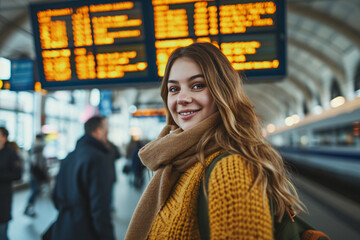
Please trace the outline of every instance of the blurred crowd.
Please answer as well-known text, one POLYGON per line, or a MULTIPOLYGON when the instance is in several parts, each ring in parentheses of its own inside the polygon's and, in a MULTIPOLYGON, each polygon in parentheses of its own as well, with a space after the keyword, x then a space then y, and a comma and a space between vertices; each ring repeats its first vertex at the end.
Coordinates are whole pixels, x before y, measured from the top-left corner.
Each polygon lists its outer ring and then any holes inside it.
POLYGON ((137 134, 133 135, 123 154, 120 148, 108 139, 108 126, 105 118, 97 116, 91 118, 84 124, 85 134, 78 141, 74 150, 63 160, 48 159, 44 154, 47 143, 45 134, 37 133, 29 151, 25 151, 18 146, 16 142, 8 141, 9 131, 4 127, 0 127, 0 240, 8 240, 8 224, 11 219, 12 197, 14 190, 28 187, 30 192, 23 210, 24 215, 34 219, 37 215, 36 201, 43 192, 50 193, 55 206, 59 212, 58 218, 43 235, 43 239, 57 239, 54 235, 50 238, 51 233, 55 232, 59 239, 63 237, 61 232, 69 233, 74 225, 79 226, 78 221, 82 222, 83 236, 89 236, 107 234, 106 239, 112 239, 114 236, 112 228, 111 213, 114 209, 114 185, 117 180, 117 175, 115 163, 122 157, 127 158, 122 171, 128 175, 129 181, 136 189, 141 189, 144 184, 143 172, 145 168, 138 156, 138 151, 147 142, 141 140, 141 135, 137 134), (83 218, 69 220, 65 216, 72 211, 83 212, 83 218), (56 167, 58 171, 51 171, 56 167), (87 209, 78 205, 87 206, 87 209), (99 216, 94 218, 94 214, 99 216))

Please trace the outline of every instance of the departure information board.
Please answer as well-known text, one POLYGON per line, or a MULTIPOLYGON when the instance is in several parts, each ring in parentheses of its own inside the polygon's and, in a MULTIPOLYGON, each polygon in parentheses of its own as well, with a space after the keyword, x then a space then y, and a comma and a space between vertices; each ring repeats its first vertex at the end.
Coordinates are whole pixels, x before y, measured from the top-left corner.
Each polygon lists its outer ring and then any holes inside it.
POLYGON ((159 83, 159 79, 163 76, 167 60, 173 50, 181 46, 187 46, 194 42, 210 42, 219 47, 228 58, 236 70, 243 71, 251 81, 255 82, 284 77, 286 73, 285 44, 285 13, 284 0, 261 1, 257 0, 141 0, 127 1, 90 0, 86 1, 73 1, 36 4, 31 4, 30 8, 40 80, 44 89, 54 89, 121 86, 159 83))

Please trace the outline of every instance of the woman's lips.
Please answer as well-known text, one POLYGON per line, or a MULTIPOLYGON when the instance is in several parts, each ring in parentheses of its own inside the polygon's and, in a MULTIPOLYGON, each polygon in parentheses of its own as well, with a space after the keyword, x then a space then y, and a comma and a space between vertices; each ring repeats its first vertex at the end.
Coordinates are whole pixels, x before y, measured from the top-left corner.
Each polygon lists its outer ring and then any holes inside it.
POLYGON ((184 112, 184 111, 180 113, 179 112, 179 116, 182 120, 186 120, 191 118, 197 114, 200 110, 192 110, 190 111, 184 112))

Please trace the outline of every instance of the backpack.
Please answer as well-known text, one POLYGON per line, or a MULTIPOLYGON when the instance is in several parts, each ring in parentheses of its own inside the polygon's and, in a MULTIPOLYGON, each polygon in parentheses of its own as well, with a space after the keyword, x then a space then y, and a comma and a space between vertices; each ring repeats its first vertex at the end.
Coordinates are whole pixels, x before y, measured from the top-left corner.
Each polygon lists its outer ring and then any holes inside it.
MULTIPOLYGON (((273 210, 273 203, 271 199, 269 199, 271 216, 272 216, 273 227, 274 239, 279 240, 330 240, 330 238, 322 232, 318 231, 299 216, 291 217, 286 212, 280 222, 276 221, 273 210)), ((200 235, 202 240, 206 240, 210 239, 209 219, 208 212, 208 203, 205 196, 202 185, 201 184, 199 197, 198 202, 198 215, 200 235)), ((218 161, 225 157, 231 154, 227 152, 224 152, 215 158, 207 168, 205 172, 205 185, 207 190, 208 186, 208 182, 212 171, 218 161)))

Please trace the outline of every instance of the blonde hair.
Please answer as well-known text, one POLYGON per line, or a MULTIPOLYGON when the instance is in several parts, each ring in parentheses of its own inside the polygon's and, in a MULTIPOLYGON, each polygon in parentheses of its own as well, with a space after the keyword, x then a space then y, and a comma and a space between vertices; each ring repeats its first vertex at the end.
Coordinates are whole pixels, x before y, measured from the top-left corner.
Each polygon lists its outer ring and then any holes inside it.
POLYGON ((212 139, 223 149, 227 151, 240 154, 245 158, 247 162, 253 166, 255 179, 253 186, 258 185, 262 186, 264 197, 266 193, 274 202, 274 213, 280 220, 287 208, 295 213, 295 209, 303 211, 303 204, 299 199, 295 189, 290 181, 281 156, 271 147, 263 137, 261 133, 261 127, 255 112, 253 104, 245 94, 242 84, 242 80, 238 72, 233 69, 229 61, 223 53, 216 47, 209 43, 195 43, 187 47, 179 48, 173 52, 168 61, 161 87, 161 95, 165 105, 168 124, 176 125, 169 111, 167 103, 168 90, 167 85, 170 71, 173 64, 177 59, 185 57, 191 59, 199 65, 203 73, 206 85, 216 104, 222 120, 214 128, 207 130, 198 145, 199 153, 198 158, 204 165, 205 161, 204 150, 212 139))

